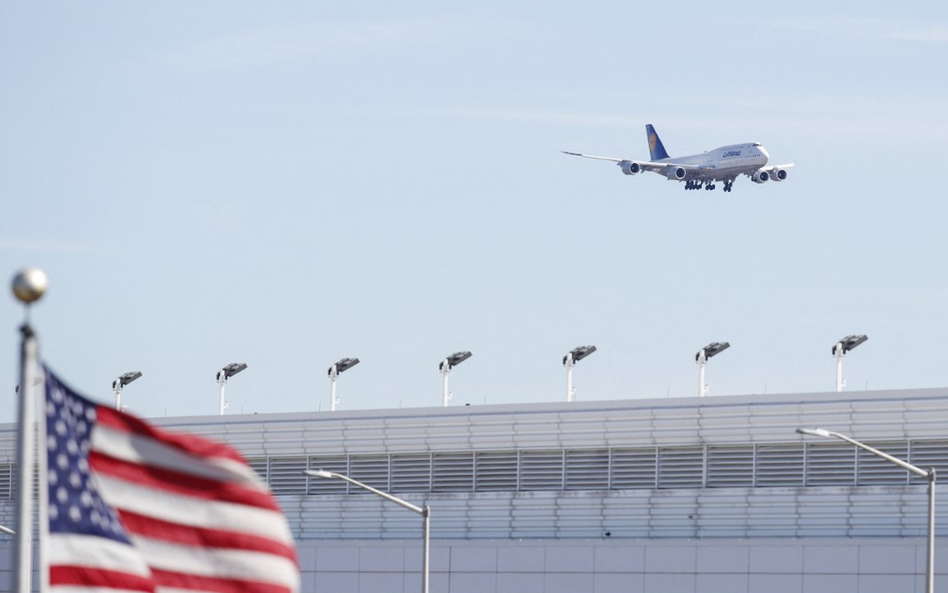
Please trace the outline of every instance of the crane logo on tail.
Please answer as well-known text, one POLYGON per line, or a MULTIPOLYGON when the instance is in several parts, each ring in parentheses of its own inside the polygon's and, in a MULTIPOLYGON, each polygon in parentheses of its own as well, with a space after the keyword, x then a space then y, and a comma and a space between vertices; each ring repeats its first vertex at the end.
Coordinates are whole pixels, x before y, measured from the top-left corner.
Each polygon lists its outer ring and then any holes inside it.
POLYGON ((657 141, 657 135, 654 133, 650 133, 648 137, 648 141, 650 153, 654 153, 657 141))

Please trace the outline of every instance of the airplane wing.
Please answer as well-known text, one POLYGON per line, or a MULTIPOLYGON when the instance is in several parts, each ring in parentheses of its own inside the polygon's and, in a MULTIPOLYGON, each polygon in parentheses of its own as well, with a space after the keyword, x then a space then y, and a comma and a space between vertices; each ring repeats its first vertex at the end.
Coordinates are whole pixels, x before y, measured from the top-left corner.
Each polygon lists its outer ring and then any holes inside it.
POLYGON ((791 163, 787 164, 775 165, 764 167, 761 170, 769 172, 776 169, 784 169, 789 168, 795 166, 795 163, 791 163))
POLYGON ((644 161, 592 155, 581 153, 566 151, 560 151, 564 154, 586 158, 614 162, 621 165, 624 163, 636 165, 645 171, 662 172, 667 171, 670 167, 677 168, 682 168, 688 171, 699 171, 708 169, 708 167, 692 165, 693 164, 680 164, 662 161, 663 162, 644 161))
POLYGON ((592 159, 603 160, 614 162, 621 162, 629 159, 624 159, 611 157, 597 156, 580 153, 565 151, 560 151, 563 153, 569 155, 592 159))

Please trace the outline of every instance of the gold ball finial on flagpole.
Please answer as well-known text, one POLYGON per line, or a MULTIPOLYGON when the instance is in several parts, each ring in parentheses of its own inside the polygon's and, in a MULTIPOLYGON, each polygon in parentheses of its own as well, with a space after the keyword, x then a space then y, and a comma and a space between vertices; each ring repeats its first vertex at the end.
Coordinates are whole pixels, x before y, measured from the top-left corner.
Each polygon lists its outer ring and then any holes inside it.
POLYGON ((34 267, 27 267, 20 270, 13 279, 12 288, 14 294, 18 300, 28 305, 36 301, 42 297, 46 290, 48 285, 48 280, 46 274, 41 269, 34 267))

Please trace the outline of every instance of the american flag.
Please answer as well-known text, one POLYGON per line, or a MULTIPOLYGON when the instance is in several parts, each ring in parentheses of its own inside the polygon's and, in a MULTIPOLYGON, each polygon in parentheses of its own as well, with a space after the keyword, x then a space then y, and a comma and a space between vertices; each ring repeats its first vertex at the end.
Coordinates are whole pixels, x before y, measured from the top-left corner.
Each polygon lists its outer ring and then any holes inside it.
POLYGON ((245 593, 290 593, 299 591, 299 573, 292 535, 284 517, 265 485, 234 449, 207 439, 160 430, 130 415, 90 402, 67 387, 47 369, 45 414, 47 427, 49 528, 47 547, 50 589, 62 593, 116 593, 122 591, 245 593))

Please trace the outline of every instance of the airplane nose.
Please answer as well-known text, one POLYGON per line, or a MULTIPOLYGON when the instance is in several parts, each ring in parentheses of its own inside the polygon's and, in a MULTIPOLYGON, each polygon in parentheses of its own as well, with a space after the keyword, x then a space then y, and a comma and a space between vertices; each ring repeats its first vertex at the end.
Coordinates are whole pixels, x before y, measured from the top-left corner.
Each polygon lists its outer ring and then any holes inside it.
POLYGON ((765 159, 769 161, 770 156, 767 150, 762 146, 763 145, 757 147, 760 152, 765 158, 765 159))

